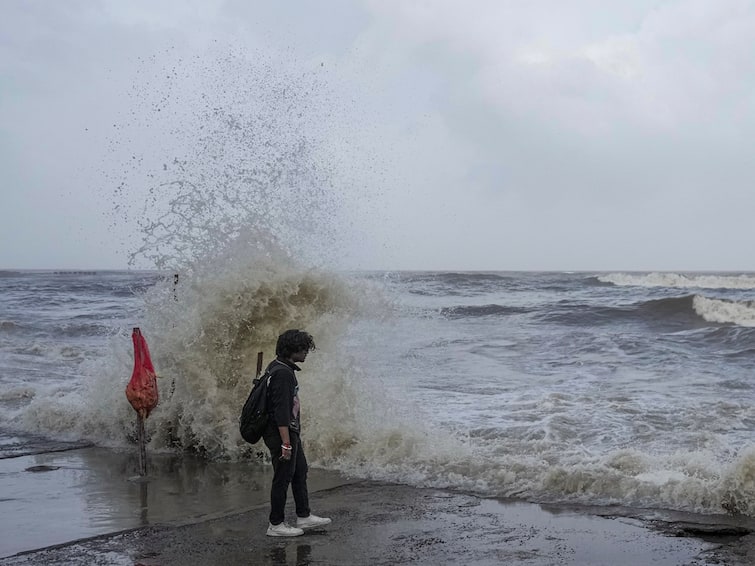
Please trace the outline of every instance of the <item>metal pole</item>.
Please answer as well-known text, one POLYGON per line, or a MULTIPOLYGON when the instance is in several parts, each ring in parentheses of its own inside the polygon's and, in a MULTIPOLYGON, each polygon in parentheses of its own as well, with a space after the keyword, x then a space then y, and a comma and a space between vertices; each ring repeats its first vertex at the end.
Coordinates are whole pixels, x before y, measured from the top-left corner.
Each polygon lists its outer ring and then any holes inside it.
POLYGON ((146 447, 145 442, 145 434, 144 419, 140 413, 137 413, 137 436, 139 448, 139 474, 142 476, 146 476, 147 472, 146 447))

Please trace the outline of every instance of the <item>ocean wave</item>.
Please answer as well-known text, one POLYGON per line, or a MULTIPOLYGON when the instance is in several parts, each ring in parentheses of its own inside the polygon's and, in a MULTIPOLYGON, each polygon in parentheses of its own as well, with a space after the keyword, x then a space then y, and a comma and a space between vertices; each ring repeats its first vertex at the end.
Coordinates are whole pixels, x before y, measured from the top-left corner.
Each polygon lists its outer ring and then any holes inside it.
POLYGON ((668 330, 699 328, 707 323, 716 325, 723 324, 731 324, 743 327, 755 327, 755 301, 737 301, 726 299, 716 299, 694 294, 681 296, 647 300, 623 305, 607 306, 562 302, 538 315, 541 320, 563 324, 583 325, 606 324, 617 322, 645 322, 670 326, 668 330))
POLYGON ((715 349, 718 354, 727 358, 750 358, 755 352, 755 327, 740 326, 732 324, 715 324, 673 334, 674 340, 680 342, 703 344, 715 349))
POLYGON ((619 450, 598 458, 568 465, 558 464, 539 474, 538 481, 530 483, 533 489, 543 489, 546 497, 554 497, 561 501, 596 502, 646 508, 679 510, 702 513, 739 513, 755 517, 755 450, 749 447, 744 449, 729 463, 722 462, 712 453, 701 451, 686 452, 680 451, 665 455, 650 454, 635 450, 619 450))
MULTIPOLYGON (((145 313, 140 327, 149 344, 159 378, 160 404, 150 416, 147 426, 154 450, 177 448, 202 454, 211 459, 238 458, 251 449, 241 440, 238 430, 238 418, 241 405, 248 394, 256 369, 257 352, 263 351, 267 361, 273 359, 276 338, 285 328, 305 328, 314 334, 319 350, 324 350, 327 356, 342 359, 332 343, 356 312, 381 312, 386 305, 372 309, 365 305, 380 302, 379 295, 359 282, 347 280, 331 273, 298 267, 290 261, 254 256, 242 263, 241 253, 233 250, 234 262, 221 257, 214 263, 183 277, 175 289, 170 281, 158 283, 144 295, 145 313)), ((132 434, 134 414, 122 391, 133 364, 125 331, 109 337, 112 349, 109 355, 82 366, 84 384, 78 390, 62 395, 46 395, 33 400, 23 416, 24 429, 33 432, 52 431, 70 433, 99 444, 124 446, 132 434)), ((348 374, 348 368, 336 367, 324 370, 337 376, 348 374)), ((308 361, 317 376, 317 362, 308 361)))
POLYGON ((715 275, 668 273, 655 272, 646 274, 620 273, 615 273, 598 276, 597 280, 602 283, 620 286, 658 287, 677 288, 733 289, 755 289, 755 275, 744 274, 734 275, 715 275))
POLYGON ((525 314, 533 311, 531 308, 491 304, 480 305, 445 307, 440 310, 441 315, 450 318, 457 318, 489 316, 504 316, 516 314, 525 314))
POLYGON ((606 306, 562 301, 541 312, 538 316, 541 320, 562 324, 575 325, 586 325, 609 324, 617 322, 644 322, 667 325, 689 327, 701 322, 700 318, 693 308, 694 300, 694 294, 684 296, 659 299, 654 299, 621 305, 606 306))
POLYGON ((426 280, 439 281, 451 284, 473 284, 481 282, 492 282, 509 281, 513 278, 507 274, 488 272, 430 272, 423 274, 413 274, 409 276, 414 281, 426 280))
POLYGON ((708 322, 726 324, 733 324, 745 327, 755 327, 755 301, 737 301, 722 299, 715 299, 702 296, 694 296, 693 307, 695 312, 708 322))
POLYGON ((515 277, 506 273, 483 272, 400 272, 391 274, 390 278, 409 286, 410 294, 433 296, 472 296, 499 290, 513 291, 519 289, 521 282, 515 277))
POLYGON ((701 451, 678 451, 667 454, 655 454, 632 449, 613 450, 601 455, 572 452, 565 446, 548 441, 547 437, 532 439, 524 444, 530 448, 527 453, 517 453, 509 447, 510 442, 500 440, 501 431, 492 429, 481 441, 445 430, 440 434, 402 426, 408 422, 394 417, 369 430, 338 430, 308 443, 316 463, 354 477, 468 491, 490 497, 512 497, 541 502, 599 505, 620 505, 639 508, 669 509, 700 513, 740 513, 755 517, 755 448, 745 448, 729 462, 723 462, 714 453, 701 451))
POLYGON ((611 287, 617 284, 611 281, 605 280, 605 276, 591 276, 584 277, 583 284, 588 287, 611 287))

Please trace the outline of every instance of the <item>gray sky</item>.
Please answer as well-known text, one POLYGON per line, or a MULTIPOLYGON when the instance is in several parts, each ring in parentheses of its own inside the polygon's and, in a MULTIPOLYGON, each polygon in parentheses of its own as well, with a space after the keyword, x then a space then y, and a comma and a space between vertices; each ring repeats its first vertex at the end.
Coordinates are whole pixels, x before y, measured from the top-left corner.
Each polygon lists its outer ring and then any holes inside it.
POLYGON ((162 164, 181 154, 194 130, 202 93, 232 91, 255 77, 224 70, 224 52, 273 67, 273 74, 315 73, 321 83, 311 102, 323 153, 332 155, 333 180, 341 205, 343 267, 372 269, 597 270, 755 270, 755 256, 749 251, 755 235, 755 152, 752 140, 755 123, 755 2, 749 0, 605 1, 377 1, 270 2, 197 0, 108 2, 4 0, 0 14, 0 268, 120 268, 140 234, 127 213, 120 219, 117 186, 126 177, 132 200, 141 202, 162 164), (157 115, 159 105, 172 110, 170 120, 157 115))

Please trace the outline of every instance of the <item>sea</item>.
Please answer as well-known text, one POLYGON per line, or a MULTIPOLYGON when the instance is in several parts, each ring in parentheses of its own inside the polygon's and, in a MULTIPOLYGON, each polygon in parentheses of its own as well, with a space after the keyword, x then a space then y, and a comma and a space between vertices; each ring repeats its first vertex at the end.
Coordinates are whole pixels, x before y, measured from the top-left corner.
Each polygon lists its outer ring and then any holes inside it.
POLYGON ((310 267, 262 255, 255 262, 215 264, 214 268, 184 273, 161 271, 0 271, 0 458, 6 462, 43 452, 74 450, 87 445, 118 454, 135 449, 135 415, 123 392, 133 372, 132 328, 139 327, 148 342, 158 377, 160 402, 146 421, 149 452, 225 465, 244 462, 267 467, 265 453, 239 438, 238 415, 255 376, 258 352, 269 363, 277 336, 287 328, 307 329, 317 344, 299 372, 304 444, 311 466, 363 478, 530 501, 755 516, 755 273, 341 271, 310 267))

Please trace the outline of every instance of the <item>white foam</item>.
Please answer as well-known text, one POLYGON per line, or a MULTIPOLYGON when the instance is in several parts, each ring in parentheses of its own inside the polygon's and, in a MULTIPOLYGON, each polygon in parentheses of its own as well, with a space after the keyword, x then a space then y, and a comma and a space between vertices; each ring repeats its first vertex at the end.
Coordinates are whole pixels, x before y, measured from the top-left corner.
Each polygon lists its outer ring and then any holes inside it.
POLYGON ((669 273, 656 272, 647 274, 615 273, 598 276, 598 280, 605 283, 612 283, 619 286, 661 287, 678 288, 740 289, 755 289, 755 276, 746 274, 734 275, 715 275, 693 274, 669 273))
POLYGON ((723 508, 728 512, 745 514, 751 516, 755 516, 755 448, 751 445, 742 450, 737 458, 724 472, 721 483, 721 499, 723 508))
POLYGON ((30 399, 34 397, 36 393, 34 388, 26 386, 15 386, 6 388, 0 392, 0 401, 13 401, 25 399, 30 399))
POLYGON ((702 318, 709 322, 720 323, 729 323, 747 327, 755 327, 755 303, 751 301, 741 302, 727 300, 707 298, 702 296, 695 296, 693 300, 693 308, 702 318))

